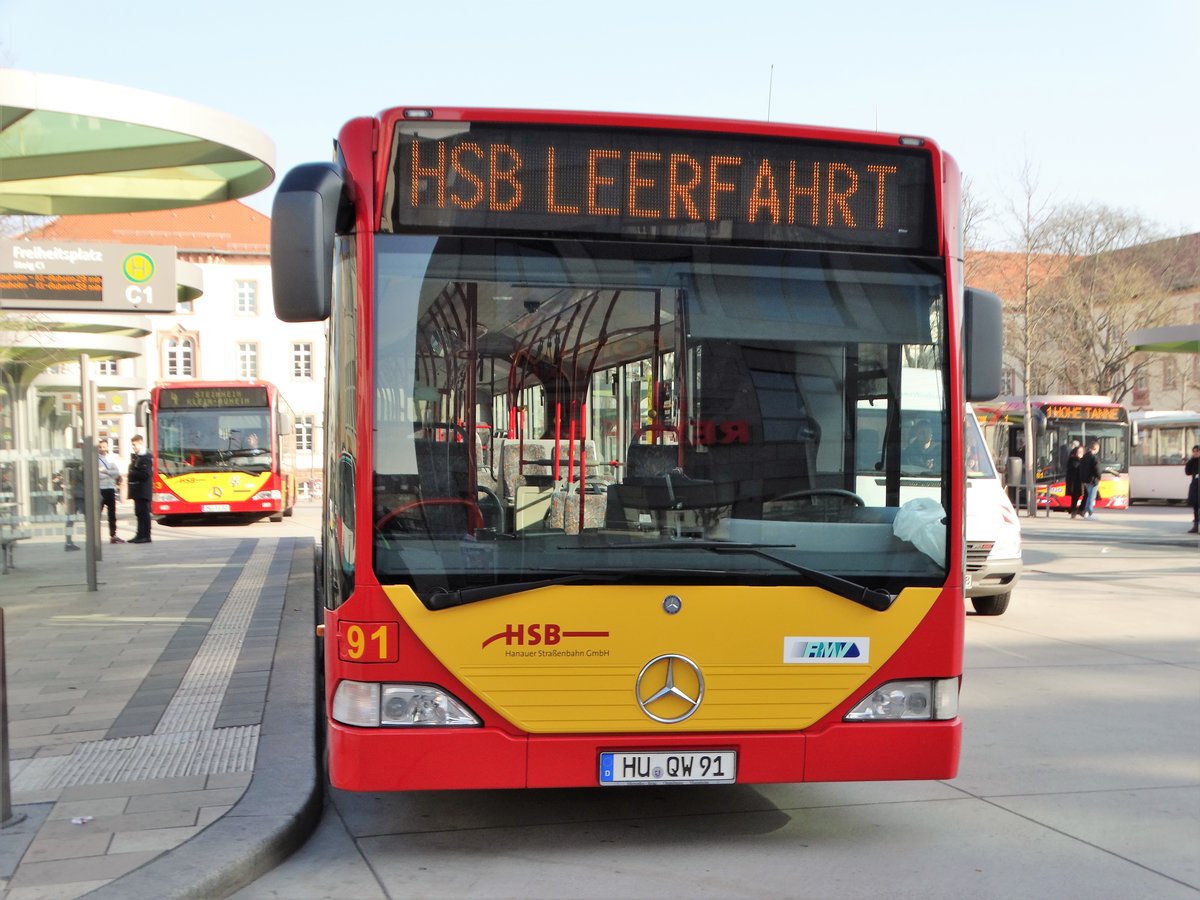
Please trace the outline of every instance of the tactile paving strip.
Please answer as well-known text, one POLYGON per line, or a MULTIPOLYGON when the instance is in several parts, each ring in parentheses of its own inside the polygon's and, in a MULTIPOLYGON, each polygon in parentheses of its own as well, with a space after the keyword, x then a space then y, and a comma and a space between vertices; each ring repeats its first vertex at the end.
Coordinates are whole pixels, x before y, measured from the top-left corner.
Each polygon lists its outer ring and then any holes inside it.
POLYGON ((68 786, 252 771, 260 727, 256 725, 213 729, 224 692, 232 674, 255 607, 264 586, 276 542, 259 542, 217 615, 153 734, 83 742, 70 755, 32 759, 13 779, 13 791, 36 791, 68 786))

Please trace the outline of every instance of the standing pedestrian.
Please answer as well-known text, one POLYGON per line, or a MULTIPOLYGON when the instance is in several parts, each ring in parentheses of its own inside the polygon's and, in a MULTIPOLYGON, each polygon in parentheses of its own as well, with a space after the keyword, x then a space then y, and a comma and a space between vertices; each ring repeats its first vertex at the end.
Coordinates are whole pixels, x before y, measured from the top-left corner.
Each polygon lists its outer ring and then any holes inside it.
POLYGON ((62 475, 63 479, 64 490, 69 486, 70 494, 69 500, 64 492, 64 506, 66 510, 64 551, 78 551, 84 549, 73 541, 73 528, 76 518, 80 518, 85 515, 85 492, 82 465, 73 461, 69 461, 64 468, 62 475))
POLYGON ((1101 479, 1101 468, 1098 455, 1100 445, 1098 440, 1093 440, 1089 443, 1087 451, 1082 458, 1080 464, 1080 477, 1085 494, 1084 513, 1084 519, 1095 519, 1094 510, 1095 504, 1101 479))
POLYGON ((138 544, 151 542, 151 520, 150 509, 152 493, 152 461, 146 450, 143 438, 139 433, 131 438, 132 454, 127 476, 130 498, 134 502, 137 525, 137 533, 130 543, 138 544))
POLYGON ((117 536, 117 492, 123 482, 119 459, 111 453, 108 440, 101 438, 98 443, 99 490, 101 497, 101 516, 106 509, 110 536, 110 543, 115 544, 124 543, 124 540, 117 536))
POLYGON ((1070 517, 1074 520, 1079 514, 1079 501, 1083 494, 1083 485, 1081 475, 1081 465, 1084 454, 1084 450, 1080 442, 1076 442, 1071 450, 1066 462, 1065 471, 1065 488, 1070 501, 1070 517))
POLYGON ((1185 464, 1185 474, 1190 476, 1187 498, 1188 503, 1191 507, 1193 516, 1193 523, 1188 533, 1200 533, 1200 444, 1192 447, 1192 454, 1185 464))

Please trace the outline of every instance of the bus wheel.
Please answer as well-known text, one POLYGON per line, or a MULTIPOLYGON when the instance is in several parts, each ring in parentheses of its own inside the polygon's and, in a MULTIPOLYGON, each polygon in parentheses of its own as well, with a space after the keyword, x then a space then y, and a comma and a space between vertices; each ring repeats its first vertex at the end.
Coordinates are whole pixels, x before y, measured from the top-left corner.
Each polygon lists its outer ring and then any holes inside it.
POLYGON ((274 523, 278 523, 283 521, 284 515, 282 512, 275 514, 270 515, 270 521, 274 523))
POLYGON ((995 616, 1003 614, 1008 607, 1011 597, 1011 591, 1000 594, 990 596, 970 598, 976 614, 987 616, 995 616))

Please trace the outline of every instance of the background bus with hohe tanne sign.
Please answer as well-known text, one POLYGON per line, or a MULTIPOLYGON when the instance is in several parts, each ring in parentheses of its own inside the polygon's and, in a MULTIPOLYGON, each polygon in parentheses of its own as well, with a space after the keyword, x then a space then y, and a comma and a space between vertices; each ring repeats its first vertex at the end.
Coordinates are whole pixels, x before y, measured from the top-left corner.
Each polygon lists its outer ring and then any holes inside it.
MULTIPOLYGON (((1038 507, 1067 510, 1071 507, 1065 481, 1067 460, 1076 441, 1087 449, 1093 440, 1099 443, 1098 459, 1101 475, 1096 501, 1097 508, 1128 509, 1130 498, 1129 480, 1130 434, 1129 416, 1125 407, 1104 396, 1080 395, 1040 395, 1029 398, 1032 417, 1038 507)), ((1010 459, 1020 459, 1022 468, 1026 457, 1026 407, 1024 399, 1005 402, 976 404, 975 409, 997 466, 1004 471, 1010 459)))

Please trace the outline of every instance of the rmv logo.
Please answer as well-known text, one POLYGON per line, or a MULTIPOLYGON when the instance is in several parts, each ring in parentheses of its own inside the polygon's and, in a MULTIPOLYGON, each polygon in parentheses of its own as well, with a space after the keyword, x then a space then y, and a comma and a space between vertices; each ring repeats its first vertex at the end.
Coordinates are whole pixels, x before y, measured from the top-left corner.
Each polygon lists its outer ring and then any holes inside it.
POLYGON ((869 662, 869 639, 864 637, 844 637, 834 638, 795 637, 785 639, 784 663, 836 663, 865 664, 869 662))

